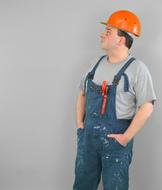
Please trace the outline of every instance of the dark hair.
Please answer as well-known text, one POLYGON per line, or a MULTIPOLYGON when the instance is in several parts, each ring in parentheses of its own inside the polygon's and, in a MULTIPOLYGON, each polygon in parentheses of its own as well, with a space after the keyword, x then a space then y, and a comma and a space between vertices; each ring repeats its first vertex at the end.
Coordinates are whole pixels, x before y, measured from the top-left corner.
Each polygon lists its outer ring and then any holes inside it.
POLYGON ((126 32, 122 30, 118 29, 118 36, 124 36, 126 40, 125 42, 126 48, 127 46, 129 50, 130 49, 132 45, 133 41, 133 38, 126 32))

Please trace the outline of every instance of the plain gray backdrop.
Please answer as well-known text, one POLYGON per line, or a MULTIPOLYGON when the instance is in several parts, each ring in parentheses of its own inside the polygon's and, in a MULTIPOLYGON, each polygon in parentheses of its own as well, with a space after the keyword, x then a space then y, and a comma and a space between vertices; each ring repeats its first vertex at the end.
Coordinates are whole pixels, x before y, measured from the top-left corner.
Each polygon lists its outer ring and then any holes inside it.
MULTIPOLYGON (((161 160, 162 154, 162 142, 161 135, 162 131, 161 118, 162 108, 161 99, 161 83, 162 55, 161 51, 162 37, 162 32, 161 11, 162 1, 140 0, 115 0, 84 0, 80 1, 74 0, 65 1, 61 0, 27 0, 0 0, 0 190, 72 190, 74 175, 74 164, 76 153, 76 115, 75 111, 76 101, 79 91, 79 83, 84 72, 88 69, 90 61, 96 56, 104 55, 106 53, 100 49, 100 33, 106 28, 99 22, 106 21, 112 12, 121 9, 127 9, 136 13, 141 20, 142 34, 140 38, 136 39, 130 52, 136 57, 144 62, 148 67, 152 75, 155 91, 158 99, 153 113, 145 125, 145 126, 135 138, 134 151, 134 155, 130 170, 130 190, 158 190, 162 189, 161 181, 162 171, 162 164, 161 160)), ((102 190, 102 183, 98 189, 102 190)))

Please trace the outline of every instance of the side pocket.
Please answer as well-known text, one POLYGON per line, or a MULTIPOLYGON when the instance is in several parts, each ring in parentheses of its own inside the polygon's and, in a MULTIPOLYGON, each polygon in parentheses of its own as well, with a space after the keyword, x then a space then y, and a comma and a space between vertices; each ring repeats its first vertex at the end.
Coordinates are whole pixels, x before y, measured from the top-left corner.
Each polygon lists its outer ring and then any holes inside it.
POLYGON ((78 138, 80 135, 84 130, 84 128, 77 128, 77 134, 78 138))
POLYGON ((128 147, 121 144, 115 139, 114 138, 114 142, 119 146, 123 148, 124 148, 128 147))

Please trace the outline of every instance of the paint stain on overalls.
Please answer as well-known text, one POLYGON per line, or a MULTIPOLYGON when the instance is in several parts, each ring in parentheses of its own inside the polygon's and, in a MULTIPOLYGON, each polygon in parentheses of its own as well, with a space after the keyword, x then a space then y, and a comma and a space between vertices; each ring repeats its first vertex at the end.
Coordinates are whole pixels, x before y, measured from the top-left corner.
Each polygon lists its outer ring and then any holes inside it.
POLYGON ((82 130, 81 128, 77 129, 77 152, 75 164, 75 178, 73 186, 73 190, 97 190, 101 177, 102 176, 104 190, 128 190, 129 184, 129 167, 132 160, 133 139, 125 146, 121 145, 119 142, 112 138, 108 138, 107 135, 112 133, 119 134, 124 133, 129 126, 132 120, 122 119, 117 119, 116 112, 116 106, 115 102, 116 98, 116 92, 117 86, 122 76, 124 77, 124 84, 123 88, 126 93, 129 89, 129 83, 127 75, 124 73, 127 68, 136 58, 130 58, 115 76, 112 84, 108 85, 108 93, 107 91, 108 100, 106 103, 106 108, 104 116, 101 113, 101 108, 103 99, 101 89, 102 86, 95 83, 93 79, 95 72, 100 62, 106 55, 101 57, 92 70, 92 71, 87 74, 84 84, 84 89, 86 97, 86 108, 84 120, 84 127, 82 130))

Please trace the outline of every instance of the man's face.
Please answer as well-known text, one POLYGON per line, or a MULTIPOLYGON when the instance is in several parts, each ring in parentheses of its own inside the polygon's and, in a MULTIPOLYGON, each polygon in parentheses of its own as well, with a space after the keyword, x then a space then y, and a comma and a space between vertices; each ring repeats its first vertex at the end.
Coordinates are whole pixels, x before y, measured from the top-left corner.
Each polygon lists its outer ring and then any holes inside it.
POLYGON ((118 36, 117 32, 119 31, 115 28, 108 26, 106 26, 105 31, 101 33, 100 38, 101 36, 101 48, 105 50, 109 50, 107 51, 115 49, 117 47, 118 43, 120 40, 120 36, 118 36))

